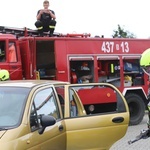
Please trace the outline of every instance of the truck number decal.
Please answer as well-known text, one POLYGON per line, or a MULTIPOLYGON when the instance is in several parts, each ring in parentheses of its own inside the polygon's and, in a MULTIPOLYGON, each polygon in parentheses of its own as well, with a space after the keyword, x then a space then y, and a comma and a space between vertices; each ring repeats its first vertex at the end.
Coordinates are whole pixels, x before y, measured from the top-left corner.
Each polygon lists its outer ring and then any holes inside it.
POLYGON ((102 47, 102 51, 105 53, 112 53, 114 48, 114 42, 103 42, 102 47))
POLYGON ((105 53, 114 53, 115 51, 119 51, 123 53, 129 53, 130 49, 129 51, 129 43, 124 41, 120 43, 117 43, 109 41, 106 41, 102 43, 101 50, 102 51, 105 53))
POLYGON ((128 53, 129 51, 129 46, 128 42, 121 42, 121 48, 123 53, 128 53))

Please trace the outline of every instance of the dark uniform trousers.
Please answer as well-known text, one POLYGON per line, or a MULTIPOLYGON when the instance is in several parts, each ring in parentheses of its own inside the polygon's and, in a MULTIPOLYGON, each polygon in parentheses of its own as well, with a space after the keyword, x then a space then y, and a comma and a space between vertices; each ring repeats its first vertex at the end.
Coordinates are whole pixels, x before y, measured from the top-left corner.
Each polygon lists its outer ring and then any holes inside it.
POLYGON ((36 28, 37 28, 40 35, 43 35, 43 32, 47 32, 50 31, 49 35, 52 36, 54 32, 56 24, 56 21, 55 20, 51 20, 48 22, 43 22, 39 20, 38 19, 35 23, 36 28))

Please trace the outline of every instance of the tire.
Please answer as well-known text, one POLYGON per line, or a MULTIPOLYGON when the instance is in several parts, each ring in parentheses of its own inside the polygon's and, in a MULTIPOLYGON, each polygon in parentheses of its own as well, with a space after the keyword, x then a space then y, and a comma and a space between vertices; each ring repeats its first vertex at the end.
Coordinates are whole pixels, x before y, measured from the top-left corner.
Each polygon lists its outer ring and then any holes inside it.
POLYGON ((139 95, 134 93, 129 93, 131 94, 127 94, 125 97, 128 104, 130 115, 130 120, 129 125, 136 125, 140 123, 143 119, 145 112, 145 104, 143 100, 139 95))

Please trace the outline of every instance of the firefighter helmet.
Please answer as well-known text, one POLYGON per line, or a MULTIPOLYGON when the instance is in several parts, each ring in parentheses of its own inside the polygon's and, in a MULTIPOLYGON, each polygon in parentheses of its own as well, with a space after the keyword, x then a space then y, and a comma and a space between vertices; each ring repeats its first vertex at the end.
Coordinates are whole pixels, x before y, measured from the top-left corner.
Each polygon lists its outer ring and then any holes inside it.
POLYGON ((150 48, 146 49, 142 54, 140 60, 140 65, 142 68, 144 72, 150 76, 150 48))
POLYGON ((1 69, 0 72, 0 81, 4 81, 9 80, 9 78, 10 76, 8 71, 4 69, 1 69))

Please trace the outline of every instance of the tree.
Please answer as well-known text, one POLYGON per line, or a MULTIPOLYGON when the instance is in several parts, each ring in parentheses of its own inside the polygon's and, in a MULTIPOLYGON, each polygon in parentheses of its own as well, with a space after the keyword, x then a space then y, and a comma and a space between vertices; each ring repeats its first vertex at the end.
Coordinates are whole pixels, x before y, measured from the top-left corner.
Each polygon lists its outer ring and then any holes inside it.
POLYGON ((115 33, 111 36, 114 38, 136 38, 136 36, 132 33, 126 30, 125 32, 123 28, 122 29, 120 25, 118 25, 118 29, 113 31, 115 33))

